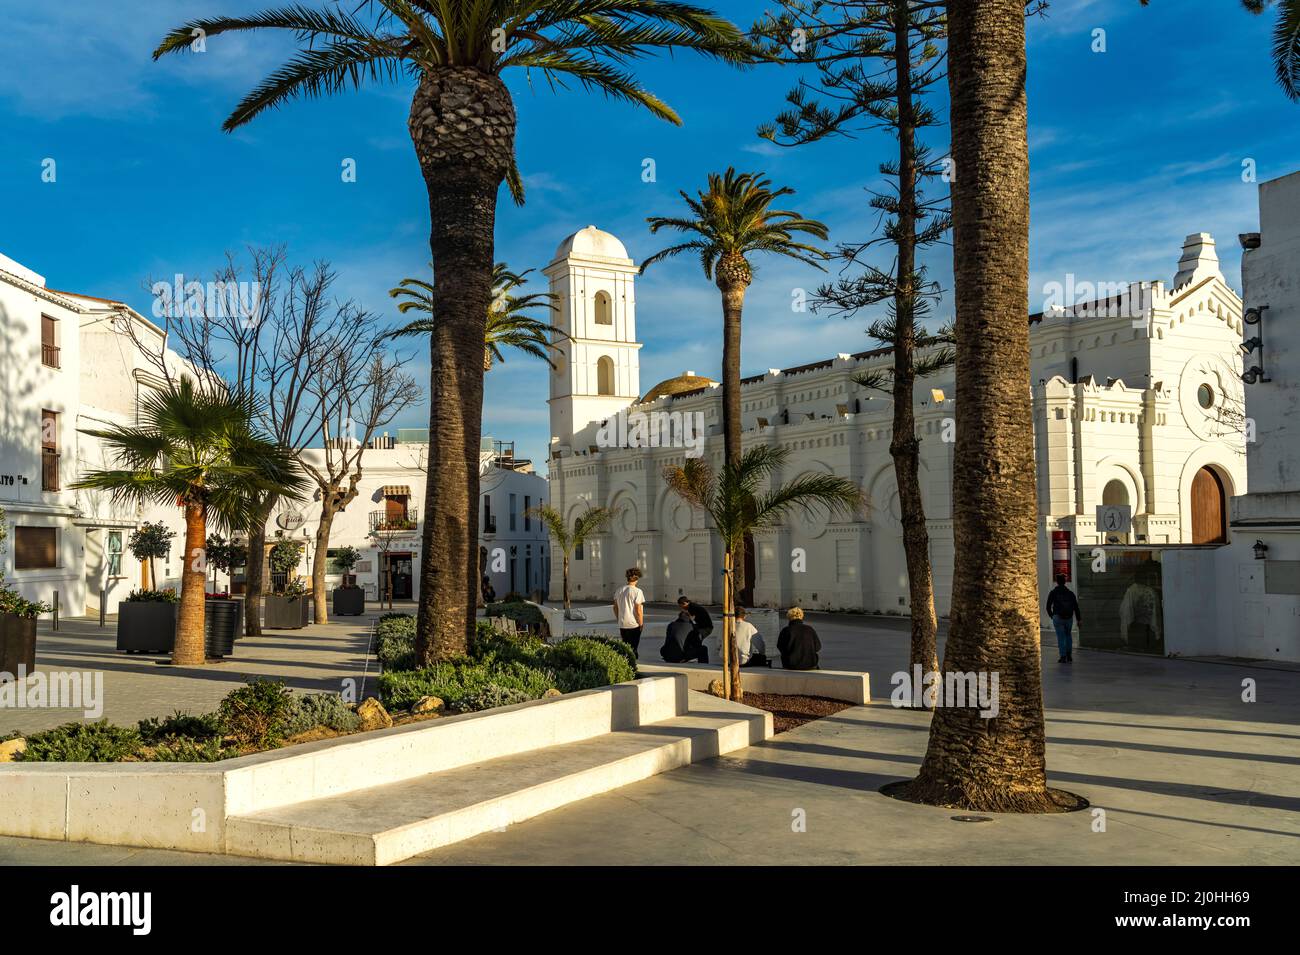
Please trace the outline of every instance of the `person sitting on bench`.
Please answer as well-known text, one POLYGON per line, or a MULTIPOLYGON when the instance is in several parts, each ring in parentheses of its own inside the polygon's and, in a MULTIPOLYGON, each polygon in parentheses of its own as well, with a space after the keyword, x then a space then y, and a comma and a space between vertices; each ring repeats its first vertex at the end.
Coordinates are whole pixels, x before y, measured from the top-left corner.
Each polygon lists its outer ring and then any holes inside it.
POLYGON ((740 666, 771 666, 766 656, 764 640, 753 625, 747 621, 747 610, 742 606, 736 606, 735 611, 736 620, 735 627, 735 636, 740 666))
POLYGON ((691 662, 708 663, 708 653, 689 614, 683 609, 677 618, 668 625, 664 644, 661 650, 661 657, 667 662, 672 663, 691 662))
POLYGON ((809 670, 818 669, 821 644, 818 636, 813 628, 804 622, 804 610, 799 607, 791 607, 787 613, 788 624, 780 632, 777 644, 783 667, 790 670, 809 670))

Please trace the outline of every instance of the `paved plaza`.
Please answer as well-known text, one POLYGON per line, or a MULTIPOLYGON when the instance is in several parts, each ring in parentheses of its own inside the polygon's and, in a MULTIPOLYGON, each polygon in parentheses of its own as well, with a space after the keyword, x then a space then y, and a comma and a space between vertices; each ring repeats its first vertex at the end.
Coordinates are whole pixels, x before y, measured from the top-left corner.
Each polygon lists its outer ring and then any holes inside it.
MULTIPOLYGON (((913 775, 924 753, 928 715, 889 706, 890 674, 907 666, 908 622, 902 619, 810 613, 824 644, 823 666, 870 671, 875 704, 843 711, 738 753, 686 767, 420 857, 405 864, 984 864, 1294 864, 1300 862, 1300 672, 1271 666, 1156 658, 1079 650, 1073 666, 1057 665, 1054 638, 1043 636, 1050 782, 1089 798, 1094 809, 1057 816, 991 816, 980 822, 957 822, 952 811, 902 803, 878 794, 881 784, 913 775), (1243 702, 1243 680, 1253 680, 1257 702, 1243 702)), ((366 659, 368 618, 240 641, 230 662, 198 671, 181 671, 111 652, 111 631, 67 621, 59 634, 41 634, 41 667, 100 667, 106 670, 107 716, 118 723, 180 709, 210 709, 224 692, 254 673, 280 677, 300 689, 337 689, 341 678, 366 679, 373 690, 374 664, 366 659)), ((89 865, 247 863, 232 857, 0 838, 0 863, 89 865)), ((672 608, 650 607, 640 657, 654 661, 672 608)), ((64 716, 0 713, 0 729, 58 723, 64 716)))

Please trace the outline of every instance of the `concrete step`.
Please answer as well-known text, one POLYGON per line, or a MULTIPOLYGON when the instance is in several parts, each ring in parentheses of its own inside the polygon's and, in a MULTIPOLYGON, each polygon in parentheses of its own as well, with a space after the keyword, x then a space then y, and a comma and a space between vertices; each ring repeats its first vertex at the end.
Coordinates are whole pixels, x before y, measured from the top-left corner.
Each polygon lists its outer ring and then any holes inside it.
POLYGON ((693 692, 689 714, 629 729, 432 773, 404 781, 296 803, 226 819, 226 851, 233 854, 311 863, 385 865, 533 817, 553 809, 688 764, 743 748, 772 735, 770 714, 693 692))

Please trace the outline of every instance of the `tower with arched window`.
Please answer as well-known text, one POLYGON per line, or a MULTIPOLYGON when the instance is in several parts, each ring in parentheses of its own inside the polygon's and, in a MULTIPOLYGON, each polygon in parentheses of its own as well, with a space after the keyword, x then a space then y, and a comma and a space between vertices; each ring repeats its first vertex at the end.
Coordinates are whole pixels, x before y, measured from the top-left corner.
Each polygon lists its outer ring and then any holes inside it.
POLYGON ((591 225, 563 239, 545 270, 557 308, 552 322, 568 336, 553 343, 549 405, 553 449, 567 454, 587 450, 602 422, 639 398, 639 343, 636 339, 634 281, 638 270, 618 238, 591 225))

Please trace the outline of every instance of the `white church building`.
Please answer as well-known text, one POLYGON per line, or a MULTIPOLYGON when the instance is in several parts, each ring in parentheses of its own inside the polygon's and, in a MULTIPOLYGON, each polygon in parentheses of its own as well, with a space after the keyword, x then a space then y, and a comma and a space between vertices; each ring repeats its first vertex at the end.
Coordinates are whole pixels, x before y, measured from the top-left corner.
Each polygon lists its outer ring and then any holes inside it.
MULTIPOLYGON (((1084 545, 1212 545, 1227 540, 1227 500, 1245 492, 1246 466, 1242 432, 1242 302, 1221 274, 1213 238, 1200 232, 1187 237, 1172 282, 1140 281, 1096 295, 1070 288, 1060 306, 1029 317, 1040 519, 1040 587, 1045 595, 1053 570, 1053 541, 1067 561, 1084 545), (1098 530, 1098 506, 1115 505, 1132 518, 1119 533, 1098 530)), ((683 593, 705 602, 721 600, 721 549, 704 516, 669 491, 661 477, 664 466, 701 452, 718 466, 722 456, 720 384, 691 372, 642 389, 634 284, 639 269, 617 238, 590 225, 563 240, 545 271, 560 306, 555 320, 568 337, 555 345, 558 360, 550 381, 550 498, 571 524, 588 507, 603 505, 618 509, 610 529, 588 542, 570 564, 574 599, 607 599, 635 564, 650 600, 671 600, 683 593), (649 414, 666 440, 653 447, 629 447, 625 415, 649 414)), ((887 348, 753 375, 742 380, 744 447, 766 444, 790 449, 787 480, 807 471, 833 473, 855 480, 867 495, 869 508, 852 518, 795 517, 785 526, 756 533, 746 555, 749 605, 910 613, 897 490, 889 447, 892 417, 890 399, 852 379, 891 363, 887 348)), ((955 555, 951 520, 954 384, 951 370, 918 383, 915 412, 921 445, 921 484, 929 526, 938 613, 947 614, 955 555)), ((559 561, 555 561, 551 591, 559 593, 559 561)))

